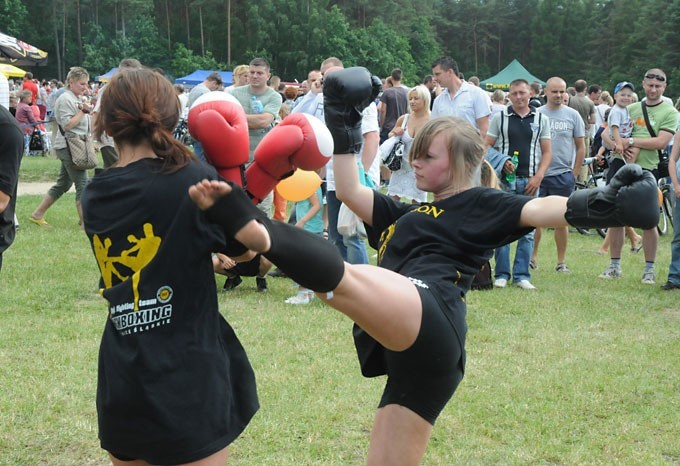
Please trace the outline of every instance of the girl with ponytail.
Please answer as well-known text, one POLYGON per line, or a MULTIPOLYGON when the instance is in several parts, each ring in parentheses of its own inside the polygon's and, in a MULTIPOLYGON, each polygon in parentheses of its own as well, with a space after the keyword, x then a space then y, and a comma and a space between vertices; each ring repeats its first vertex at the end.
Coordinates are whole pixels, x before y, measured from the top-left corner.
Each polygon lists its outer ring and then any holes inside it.
POLYGON ((170 134, 178 122, 180 107, 172 86, 162 75, 144 68, 119 70, 103 92, 101 110, 95 129, 97 136, 105 132, 113 138, 120 158, 112 167, 98 171, 83 192, 82 201, 85 228, 100 271, 99 291, 107 301, 107 317, 99 353, 97 404, 100 442, 114 465, 181 464, 210 465, 227 463, 227 446, 239 436, 259 407, 253 371, 245 352, 232 328, 219 313, 211 253, 226 251, 224 229, 209 223, 204 213, 187 196, 188 187, 205 178, 215 180, 219 177, 212 167, 200 161, 170 134))

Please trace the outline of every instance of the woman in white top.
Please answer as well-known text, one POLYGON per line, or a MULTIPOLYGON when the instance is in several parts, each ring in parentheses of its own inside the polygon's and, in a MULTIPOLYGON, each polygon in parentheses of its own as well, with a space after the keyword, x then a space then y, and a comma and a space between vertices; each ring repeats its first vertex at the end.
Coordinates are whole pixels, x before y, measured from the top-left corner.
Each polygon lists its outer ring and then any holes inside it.
POLYGON ((416 187, 415 173, 409 162, 408 156, 411 144, 420 128, 430 119, 430 103, 431 97, 427 88, 421 84, 408 91, 408 97, 410 113, 400 116, 388 137, 401 136, 405 145, 404 156, 399 170, 392 172, 387 194, 396 200, 407 199, 412 203, 418 203, 427 201, 427 193, 416 187), (406 118, 406 124, 403 123, 406 118))

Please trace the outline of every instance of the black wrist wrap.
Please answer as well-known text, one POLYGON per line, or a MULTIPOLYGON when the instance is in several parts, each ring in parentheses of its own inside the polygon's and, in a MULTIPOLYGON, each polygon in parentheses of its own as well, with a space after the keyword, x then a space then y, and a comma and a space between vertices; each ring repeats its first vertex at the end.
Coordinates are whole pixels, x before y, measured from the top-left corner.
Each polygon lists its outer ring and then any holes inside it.
POLYGON ((338 250, 331 242, 297 227, 281 222, 267 219, 267 222, 263 222, 270 234, 271 244, 269 251, 262 254, 283 272, 300 285, 317 292, 326 292, 333 291, 339 284, 344 274, 344 262, 338 250))
POLYGON ((232 188, 232 193, 218 198, 214 205, 205 211, 209 221, 221 226, 224 230, 228 239, 232 239, 240 229, 244 227, 249 221, 255 219, 262 222, 262 219, 267 219, 265 214, 256 207, 243 190, 243 189, 229 181, 228 183, 232 188))

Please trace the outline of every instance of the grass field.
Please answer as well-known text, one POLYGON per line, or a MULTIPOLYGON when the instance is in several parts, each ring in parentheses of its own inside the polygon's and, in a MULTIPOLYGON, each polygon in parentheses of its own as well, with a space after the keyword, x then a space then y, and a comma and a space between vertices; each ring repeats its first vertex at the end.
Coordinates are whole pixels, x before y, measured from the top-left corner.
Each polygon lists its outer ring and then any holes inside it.
MULTIPOLYGON (((622 279, 610 282, 597 279, 609 259, 594 254, 601 239, 572 233, 568 252, 569 276, 554 273, 554 243, 551 232, 544 234, 538 269, 531 279, 539 289, 533 292, 510 288, 468 293, 468 360, 465 379, 437 423, 423 465, 645 465, 680 464, 680 292, 661 292, 659 287, 640 284, 644 256, 624 250, 622 279)), ((53 228, 43 230, 26 220, 41 196, 20 196, 17 206, 21 226, 15 243, 5 254, 0 280, 0 465, 104 465, 109 463, 98 444, 95 399, 98 344, 106 317, 106 305, 97 293, 98 271, 87 240, 77 225, 73 194, 66 194, 46 215, 53 228)), ((363 465, 375 407, 385 380, 361 378, 352 343, 350 321, 319 302, 296 308, 282 302, 296 291, 287 279, 269 279, 270 293, 256 294, 254 279, 248 277, 236 291, 219 294, 220 310, 236 331, 247 350, 258 379, 261 409, 244 433, 231 447, 230 465, 363 465)), ((45 177, 37 172, 56 173, 57 161, 24 159, 22 175, 36 181, 45 177)), ((659 285, 665 280, 669 259, 670 237, 661 237, 657 265, 659 285)))

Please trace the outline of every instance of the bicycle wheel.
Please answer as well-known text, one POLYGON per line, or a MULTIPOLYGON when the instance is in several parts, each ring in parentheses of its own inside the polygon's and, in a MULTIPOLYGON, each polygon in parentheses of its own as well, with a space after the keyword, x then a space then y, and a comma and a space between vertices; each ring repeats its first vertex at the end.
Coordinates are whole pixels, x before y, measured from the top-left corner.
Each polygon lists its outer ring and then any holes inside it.
POLYGON ((672 196, 674 196, 674 193, 670 191, 666 191, 664 194, 664 209, 666 213, 667 219, 668 217, 668 222, 674 230, 674 222, 673 213, 674 209, 672 196))
POLYGON ((664 204, 660 208, 660 213, 659 222, 657 226, 657 229, 660 235, 664 235, 667 233, 668 227, 668 218, 665 212, 665 201, 664 204))

